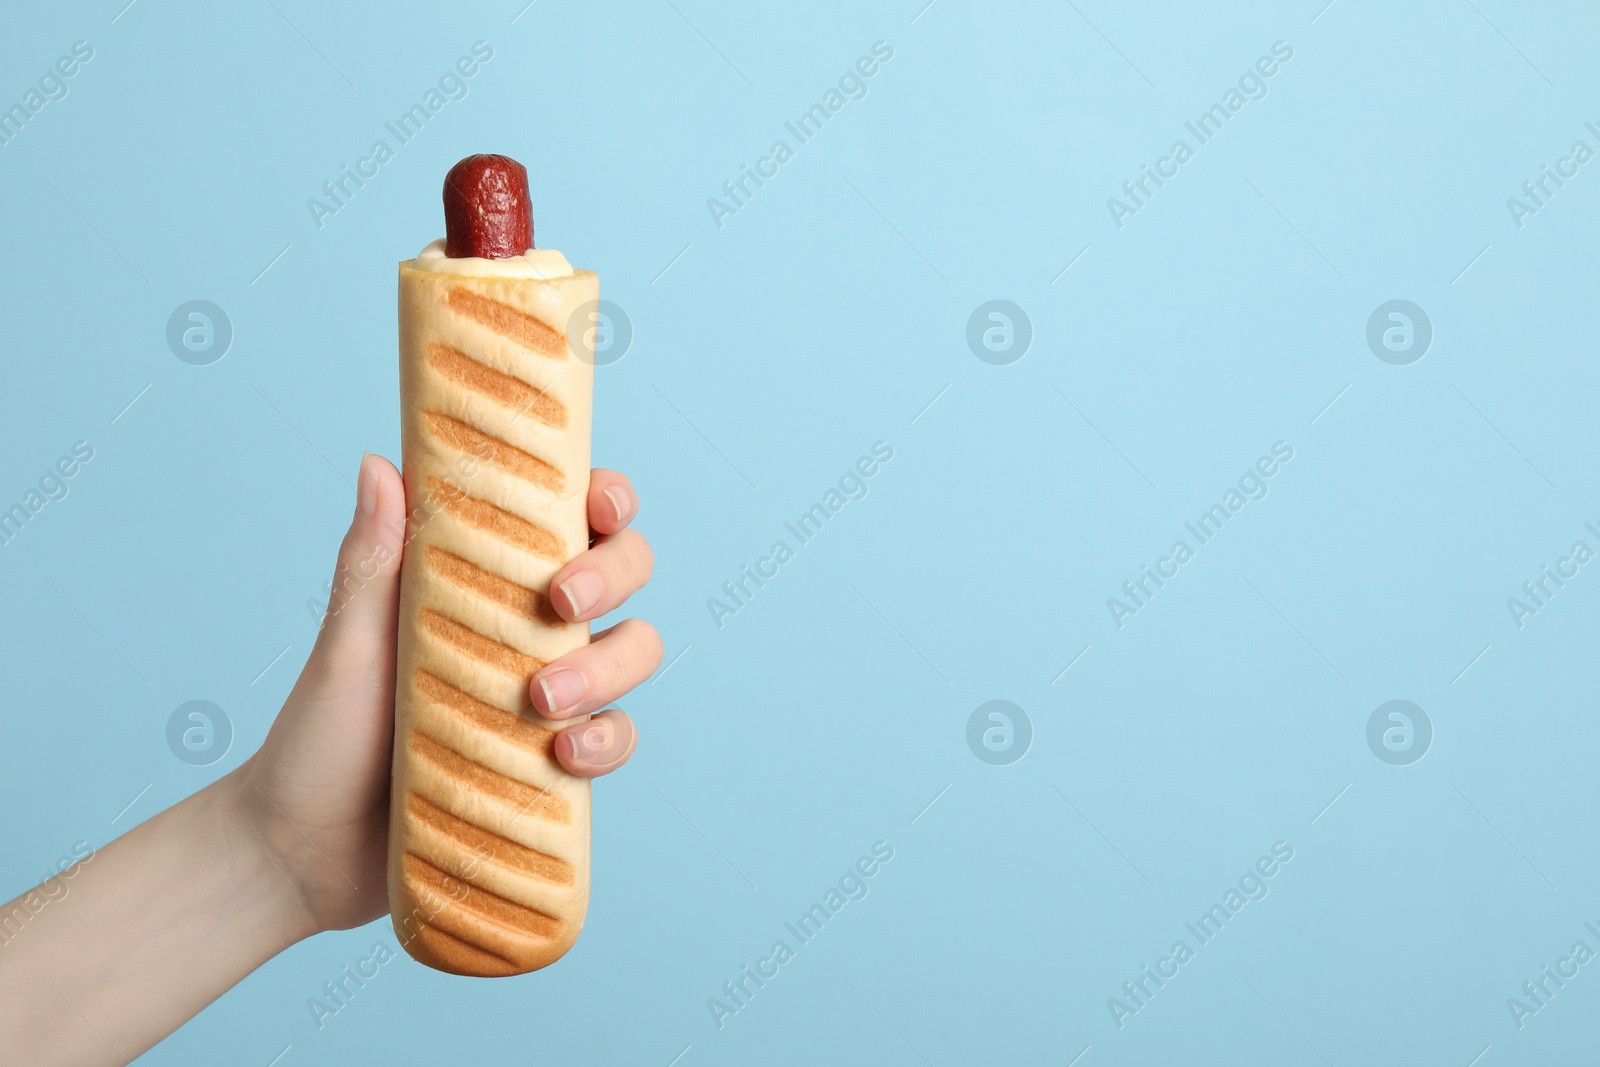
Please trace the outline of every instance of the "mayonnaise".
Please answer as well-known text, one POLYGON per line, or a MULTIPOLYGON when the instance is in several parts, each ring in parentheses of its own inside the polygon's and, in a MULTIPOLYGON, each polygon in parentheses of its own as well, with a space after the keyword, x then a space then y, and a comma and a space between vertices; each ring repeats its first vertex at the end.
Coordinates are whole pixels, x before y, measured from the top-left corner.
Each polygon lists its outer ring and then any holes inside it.
POLYGON ((569 277, 575 272, 562 252, 552 249, 529 249, 520 256, 498 259, 475 257, 452 258, 445 255, 445 240, 441 238, 427 245, 414 260, 414 267, 419 270, 463 275, 531 279, 551 279, 569 277))

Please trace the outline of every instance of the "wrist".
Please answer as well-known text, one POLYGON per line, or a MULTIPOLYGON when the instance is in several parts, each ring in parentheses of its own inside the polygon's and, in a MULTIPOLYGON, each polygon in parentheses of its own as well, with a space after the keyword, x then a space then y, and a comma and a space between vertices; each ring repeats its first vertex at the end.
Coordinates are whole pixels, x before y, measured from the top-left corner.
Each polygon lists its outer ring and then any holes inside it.
POLYGON ((304 887, 284 858, 283 852, 263 829, 258 795, 248 781, 248 762, 203 791, 207 804, 207 821, 216 835, 212 838, 226 874, 237 892, 237 899, 253 912, 256 920, 275 932, 284 948, 324 929, 311 906, 304 887))

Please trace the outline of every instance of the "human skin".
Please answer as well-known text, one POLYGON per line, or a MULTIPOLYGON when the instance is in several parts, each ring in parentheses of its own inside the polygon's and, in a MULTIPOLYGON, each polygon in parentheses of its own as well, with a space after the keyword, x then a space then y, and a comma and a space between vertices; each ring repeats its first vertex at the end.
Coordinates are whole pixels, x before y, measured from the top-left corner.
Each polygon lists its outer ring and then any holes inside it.
MULTIPOLYGON (((143 1053, 272 956, 319 931, 357 927, 388 913, 385 878, 401 538, 406 513, 401 476, 388 461, 369 454, 362 460, 355 515, 338 553, 340 575, 387 560, 324 625, 313 651, 260 749, 238 768, 69 868, 70 881, 40 908, 24 908, 28 893, 0 909, 0 923, 20 910, 25 919, 0 928, 0 1032, 11 1061, 33 1065, 121 1065, 143 1053)), ((627 527, 639 510, 638 498, 624 475, 596 468, 587 500, 594 546, 561 569, 551 584, 551 601, 564 618, 583 622, 615 609, 648 580, 654 559, 645 538, 627 527)), ((557 721, 597 712, 650 676, 661 662, 661 642, 650 624, 631 618, 595 635, 594 642, 542 668, 530 683, 530 698, 540 714, 557 721)), ((554 747, 560 764, 574 774, 593 778, 621 767, 636 746, 636 729, 626 713, 613 708, 562 730, 554 747)))

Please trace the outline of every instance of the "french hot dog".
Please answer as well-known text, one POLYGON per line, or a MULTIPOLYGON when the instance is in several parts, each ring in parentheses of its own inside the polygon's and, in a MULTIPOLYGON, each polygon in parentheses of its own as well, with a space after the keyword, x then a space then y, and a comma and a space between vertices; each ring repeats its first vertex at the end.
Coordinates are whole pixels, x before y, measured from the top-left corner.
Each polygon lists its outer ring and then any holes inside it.
POLYGON ((589 641, 588 625, 566 623, 549 607, 548 586, 557 569, 588 546, 587 499, 593 378, 592 354, 582 359, 586 336, 567 337, 567 325, 578 308, 598 299, 598 277, 570 267, 560 253, 535 249, 526 171, 505 156, 470 156, 450 171, 443 190, 447 237, 399 266, 399 336, 404 478, 410 512, 402 567, 388 881, 392 918, 400 943, 415 959, 446 972, 474 976, 512 976, 552 964, 574 943, 585 917, 590 873, 590 783, 561 769, 553 754, 556 725, 539 717, 528 700, 530 676, 545 663, 589 641))

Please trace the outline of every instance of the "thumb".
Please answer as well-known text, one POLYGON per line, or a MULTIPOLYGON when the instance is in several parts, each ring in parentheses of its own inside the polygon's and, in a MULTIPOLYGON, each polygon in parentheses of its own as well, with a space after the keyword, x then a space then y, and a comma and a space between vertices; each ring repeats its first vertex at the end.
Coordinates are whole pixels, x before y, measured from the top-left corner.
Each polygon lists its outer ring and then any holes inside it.
POLYGON ((368 453, 363 458, 358 479, 356 508, 350 527, 340 546, 327 613, 307 667, 310 674, 335 683, 392 685, 401 557, 405 540, 406 509, 404 484, 398 471, 387 459, 368 453))

